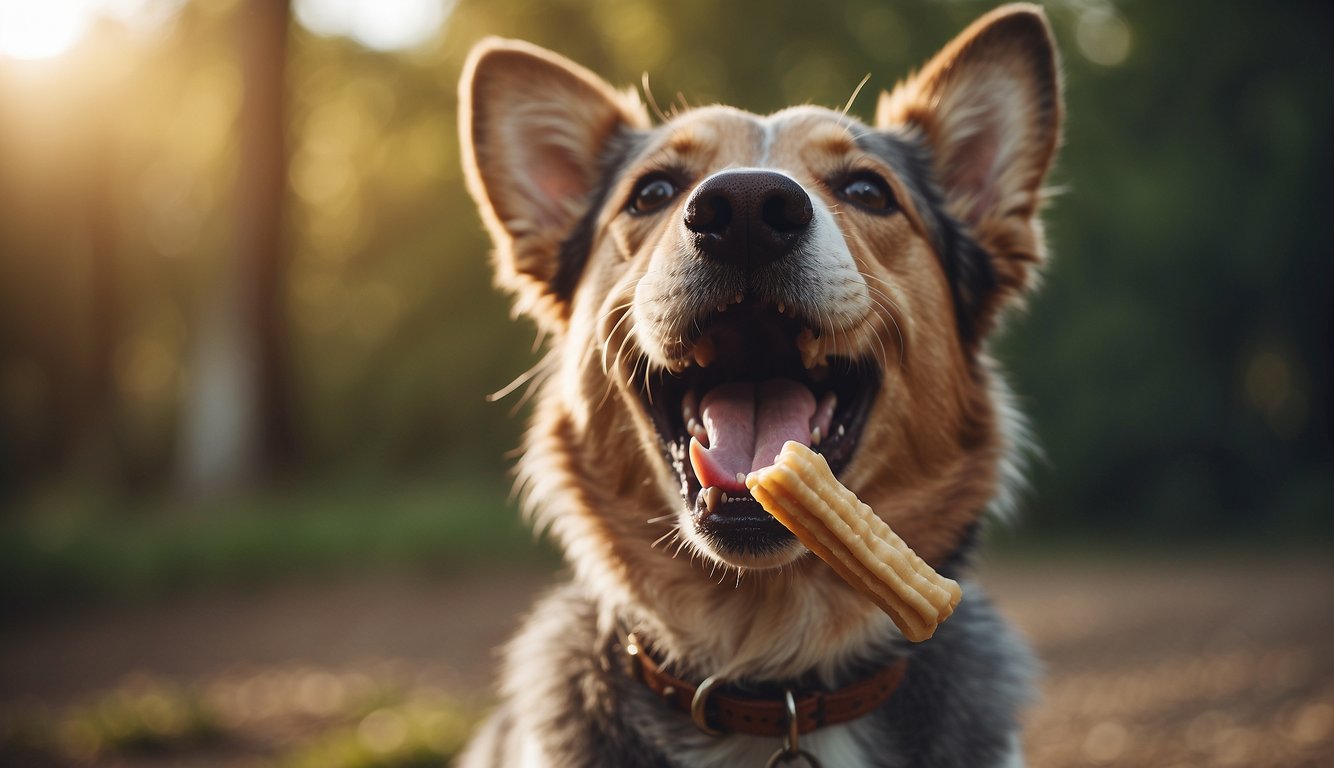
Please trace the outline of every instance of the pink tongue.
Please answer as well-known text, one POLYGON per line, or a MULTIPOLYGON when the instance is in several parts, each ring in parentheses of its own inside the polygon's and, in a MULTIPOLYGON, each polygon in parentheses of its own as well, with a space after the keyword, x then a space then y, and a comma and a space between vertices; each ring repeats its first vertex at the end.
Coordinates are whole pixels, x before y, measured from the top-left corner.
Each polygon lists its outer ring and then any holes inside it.
POLYGON ((788 379, 777 378, 760 383, 738 382, 721 385, 707 393, 701 401, 702 418, 710 440, 708 449, 692 436, 690 447, 691 464, 703 488, 718 487, 727 492, 746 492, 745 484, 736 477, 771 465, 785 442, 791 440, 809 445, 811 428, 810 423, 816 407, 814 396, 807 387, 788 379))

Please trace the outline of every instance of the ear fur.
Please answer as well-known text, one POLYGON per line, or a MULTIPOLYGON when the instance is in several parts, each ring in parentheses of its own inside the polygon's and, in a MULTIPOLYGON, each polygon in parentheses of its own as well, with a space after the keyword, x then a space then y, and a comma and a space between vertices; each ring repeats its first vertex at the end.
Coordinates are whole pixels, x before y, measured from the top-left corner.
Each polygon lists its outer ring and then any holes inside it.
POLYGON ((568 318, 570 296, 583 264, 563 252, 562 246, 593 204, 601 180, 607 149, 619 133, 650 125, 646 111, 633 91, 621 93, 584 68, 549 51, 521 41, 487 38, 472 48, 460 81, 460 133, 463 163, 468 185, 495 244, 496 283, 516 294, 515 311, 530 314, 547 330, 559 330, 568 318))
POLYGON ((1001 306, 1020 297, 1036 281, 1036 269, 1044 259, 1041 225, 1036 215, 1042 200, 1041 187, 1059 144, 1062 110, 1057 55, 1044 12, 1036 5, 1006 5, 984 15, 953 40, 918 73, 879 98, 875 124, 882 129, 906 128, 920 135, 931 152, 936 179, 944 195, 947 210, 989 255, 995 280, 971 309, 979 338, 989 331, 1001 306))

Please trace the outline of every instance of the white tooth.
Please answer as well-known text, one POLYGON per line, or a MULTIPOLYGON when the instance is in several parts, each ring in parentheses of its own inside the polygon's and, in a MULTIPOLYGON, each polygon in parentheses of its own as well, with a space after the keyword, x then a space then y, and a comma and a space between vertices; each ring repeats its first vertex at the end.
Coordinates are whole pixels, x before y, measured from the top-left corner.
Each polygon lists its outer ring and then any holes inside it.
POLYGON ((697 419, 693 418, 687 422, 687 429, 688 433, 697 439, 706 447, 708 447, 708 436, 707 431, 697 419))
POLYGON ((817 413, 823 414, 827 412, 831 417, 837 406, 837 394, 831 391, 825 394, 821 399, 817 407, 817 413))
POLYGON ((844 426, 841 423, 837 428, 837 433, 839 437, 843 437, 846 431, 844 426))
POLYGON ((729 502, 729 497, 726 492, 722 492, 720 498, 720 503, 725 504, 729 502))
POLYGON ((744 485, 746 477, 745 473, 737 472, 736 478, 739 483, 744 485))
POLYGON ((820 428, 816 427, 811 431, 810 440, 812 446, 817 446, 820 444, 822 437, 820 428))
POLYGON ((704 336, 697 340, 694 349, 694 356, 696 364, 702 368, 707 368, 714 360, 716 351, 710 336, 704 336))
POLYGON ((703 491, 706 508, 709 513, 713 513, 718 504, 722 491, 717 487, 709 487, 703 491))

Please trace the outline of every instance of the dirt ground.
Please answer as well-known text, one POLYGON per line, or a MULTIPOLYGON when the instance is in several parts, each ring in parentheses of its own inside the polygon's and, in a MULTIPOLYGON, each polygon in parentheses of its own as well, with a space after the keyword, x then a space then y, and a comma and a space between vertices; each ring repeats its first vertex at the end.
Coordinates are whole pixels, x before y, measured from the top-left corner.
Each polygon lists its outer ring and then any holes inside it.
MULTIPOLYGON (((1040 768, 1072 766, 1229 766, 1297 768, 1334 765, 1334 563, 1294 562, 1191 561, 992 563, 980 575, 1003 610, 1032 642, 1045 666, 1041 697, 1029 714, 1025 738, 1030 765, 1040 768)), ((440 694, 473 703, 485 700, 494 667, 493 649, 510 633, 535 592, 552 579, 548 574, 506 572, 435 581, 400 578, 286 586, 263 591, 183 597, 145 605, 100 608, 23 618, 0 630, 0 716, 10 719, 63 711, 111 689, 193 690, 208 697, 218 711, 228 738, 168 754, 91 752, 71 763, 119 766, 263 766, 313 734, 354 693, 392 685, 419 697, 440 694)), ((381 709, 362 718, 355 732, 374 741, 396 722, 381 709)))

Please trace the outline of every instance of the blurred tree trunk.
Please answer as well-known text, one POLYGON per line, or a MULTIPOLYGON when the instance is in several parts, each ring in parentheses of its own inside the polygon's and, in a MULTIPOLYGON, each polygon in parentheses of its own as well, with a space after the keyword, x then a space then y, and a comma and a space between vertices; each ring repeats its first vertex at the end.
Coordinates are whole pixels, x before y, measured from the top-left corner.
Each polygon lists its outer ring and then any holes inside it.
POLYGON ((240 153, 234 205, 237 215, 232 253, 204 304, 201 322, 196 331, 190 390, 184 420, 182 479, 186 491, 194 495, 214 494, 237 486, 279 478, 293 468, 298 458, 297 430, 290 400, 290 380, 284 305, 286 265, 282 234, 282 218, 286 172, 285 129, 285 62, 290 10, 289 0, 245 0, 236 15, 236 41, 241 61, 244 95, 238 122, 240 153))
MULTIPOLYGON (((75 284, 79 310, 72 313, 80 327, 71 328, 77 341, 71 369, 73 376, 69 470, 112 488, 129 481, 132 461, 124 449, 121 404, 116 373, 116 358, 125 324, 125 304, 122 291, 126 280, 120 229, 121 200, 124 193, 118 169, 121 147, 120 122, 114 119, 86 121, 75 127, 71 150, 87 173, 83 183, 74 182, 72 200, 80 208, 75 212, 83 226, 71 227, 70 250, 86 259, 86 269, 79 270, 86 281, 75 284)), ((108 62, 79 83, 88 114, 112 115, 118 106, 113 95, 132 82, 129 66, 114 58, 113 44, 101 38, 88 41, 89 47, 108 62)))
POLYGON ((109 128, 101 127, 93 139, 91 178, 84 201, 87 219, 89 272, 87 330, 88 366, 84 404, 85 411, 78 420, 81 431, 76 449, 77 468, 100 480, 114 484, 124 480, 122 459, 117 432, 117 398, 114 365, 121 324, 121 310, 119 298, 119 246, 117 234, 116 176, 114 160, 117 148, 109 128))

